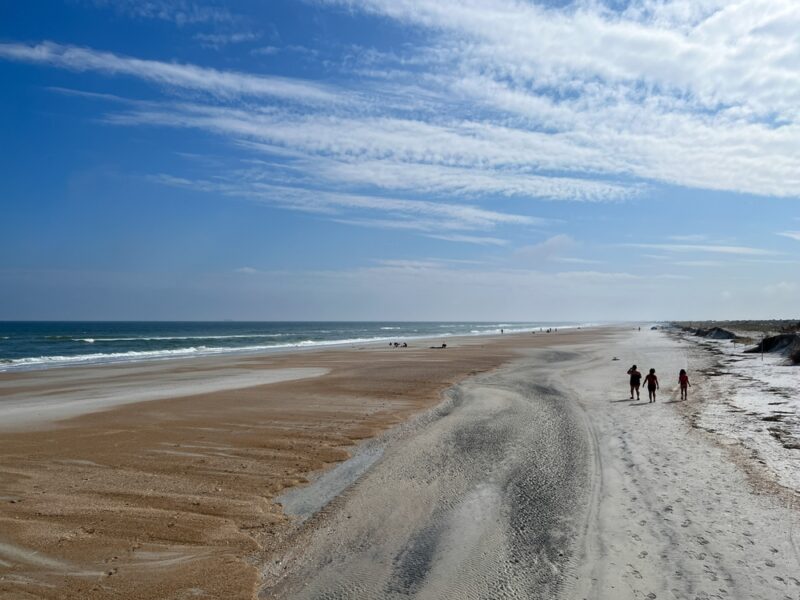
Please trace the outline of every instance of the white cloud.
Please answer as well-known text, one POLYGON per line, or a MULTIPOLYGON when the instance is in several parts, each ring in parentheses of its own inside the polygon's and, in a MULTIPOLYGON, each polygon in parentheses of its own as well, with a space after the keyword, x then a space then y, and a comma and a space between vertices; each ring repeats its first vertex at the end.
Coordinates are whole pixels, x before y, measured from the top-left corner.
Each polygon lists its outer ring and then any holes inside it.
MULTIPOLYGON (((555 8, 519 0, 317 0, 322 3, 381 16, 413 28, 420 43, 389 51, 355 47, 341 59, 342 85, 216 69, 190 64, 142 59, 51 42, 0 44, 0 58, 71 70, 135 77, 171 92, 195 91, 192 101, 119 102, 103 122, 120 125, 189 128, 210 132, 246 151, 268 158, 252 166, 245 183, 232 182, 228 172, 191 185, 224 194, 260 198, 296 210, 330 213, 337 221, 366 226, 412 230, 497 246, 507 240, 491 231, 502 225, 545 226, 544 220, 507 221, 495 215, 480 217, 474 210, 509 199, 615 201, 642 195, 659 184, 797 198, 800 185, 800 80, 795 73, 800 54, 800 4, 789 0, 632 0, 625 4, 589 0, 555 8)), ((183 22, 216 21, 188 0, 96 1, 143 17, 176 20, 180 8, 183 22)), ((761 256, 767 250, 712 243, 699 234, 672 235, 675 243, 632 246, 653 250, 761 256)), ((223 33, 198 34, 210 44, 237 41, 223 33)), ((287 46, 279 51, 314 51, 287 46)))
POLYGON ((800 42, 791 36, 789 24, 800 21, 800 6, 789 2, 745 2, 713 3, 700 10, 674 2, 633 1, 621 14, 593 2, 557 9, 511 0, 422 2, 418 0, 347 0, 351 9, 377 13, 413 26, 429 28, 431 43, 397 55, 359 48, 362 64, 369 64, 369 73, 347 72, 350 90, 308 81, 211 69, 192 65, 139 59, 53 43, 0 45, 0 57, 64 68, 134 76, 163 86, 205 91, 226 104, 171 104, 143 106, 109 118, 114 123, 201 128, 225 137, 265 143, 264 150, 297 152, 306 159, 307 170, 342 185, 449 194, 499 195, 554 199, 610 200, 640 194, 647 182, 779 196, 797 196, 800 185, 800 79, 795 76, 792 59, 800 56, 800 42), (300 106, 278 109, 272 100, 292 101, 300 106), (263 104, 238 106, 237 99, 259 99, 263 104))
POLYGON ((521 246, 514 251, 514 258, 520 260, 525 264, 541 266, 545 262, 580 265, 599 265, 605 262, 600 260, 564 255, 580 248, 581 244, 569 235, 559 234, 550 237, 536 244, 521 246))
POLYGON ((108 122, 123 125, 151 125, 198 128, 236 139, 250 140, 259 144, 251 147, 270 153, 294 157, 303 170, 334 183, 411 191, 424 194, 481 195, 495 194, 561 200, 583 200, 590 201, 626 198, 638 193, 637 186, 577 177, 531 175, 532 162, 543 149, 549 152, 546 166, 558 168, 558 153, 568 162, 575 162, 568 149, 555 147, 541 134, 474 122, 430 123, 393 117, 347 117, 308 115, 279 109, 259 110, 191 104, 155 106, 148 105, 109 117, 108 122))
POLYGON ((730 263, 725 263, 720 261, 702 260, 688 260, 686 261, 675 261, 671 263, 676 266, 697 267, 701 268, 708 267, 710 268, 723 266, 730 263))
POLYGON ((282 50, 278 47, 274 46, 261 46, 263 47, 256 48, 251 51, 251 54, 258 56, 271 56, 279 53, 282 50))
POLYGON ((508 241, 503 239, 493 237, 481 236, 474 236, 459 234, 430 234, 426 237, 448 241, 482 245, 488 245, 503 246, 508 244, 508 241))
POLYGON ((701 234, 689 234, 685 235, 674 235, 668 236, 668 239, 679 242, 701 242, 706 240, 709 238, 705 235, 701 234))
POLYGON ((576 257, 563 257, 559 256, 553 258, 554 261, 559 262, 570 264, 593 265, 603 264, 604 261, 592 259, 588 259, 576 257))
POLYGON ((620 282, 630 282, 639 281, 645 278, 633 274, 622 272, 581 271, 571 271, 556 273, 555 277, 562 280, 578 281, 583 283, 602 284, 620 282))
POLYGON ((34 45, 8 43, 0 45, 0 58, 25 62, 40 63, 76 71, 94 71, 112 75, 124 75, 136 77, 161 85, 205 92, 222 98, 239 97, 260 97, 290 99, 300 102, 338 102, 342 99, 334 92, 322 85, 306 81, 273 76, 252 75, 233 71, 225 71, 193 65, 133 58, 86 48, 45 42, 34 45))
POLYGON ((200 41, 203 46, 218 49, 231 44, 239 44, 257 40, 260 36, 255 33, 246 31, 240 32, 218 33, 198 33, 194 35, 194 39, 200 41))
POLYGON ((622 246, 636 248, 649 249, 679 253, 709 253, 751 256, 759 256, 774 255, 778 253, 764 249, 742 246, 716 245, 681 244, 622 244, 622 246))
POLYGON ((498 245, 506 242, 497 238, 458 235, 444 232, 490 230, 500 226, 530 226, 542 224, 544 220, 531 216, 488 210, 468 205, 329 192, 324 190, 282 186, 247 179, 244 174, 235 174, 229 180, 192 180, 165 175, 152 176, 151 180, 163 184, 253 200, 295 210, 329 215, 340 222, 368 227, 406 229, 424 232, 442 239, 457 241, 498 245), (356 216, 363 212, 381 214, 378 218, 356 216))
POLYGON ((599 2, 576 3, 560 9, 514 0, 444 0, 433 3, 420 0, 335 0, 328 4, 341 4, 429 30, 434 42, 414 57, 429 67, 428 77, 459 102, 473 101, 479 106, 519 117, 518 130, 550 130, 546 136, 572 150, 574 163, 565 168, 620 174, 694 187, 781 196, 797 196, 800 168, 798 109, 800 82, 795 70, 800 51, 800 40, 793 34, 800 26, 800 5, 791 0, 745 0, 702 2, 633 0, 621 14, 599 2))
POLYGON ((786 232, 781 232, 776 235, 778 235, 786 237, 795 240, 800 241, 800 231, 784 231, 786 232))
POLYGON ((515 251, 515 256, 531 263, 539 263, 545 260, 551 260, 556 258, 561 254, 576 247, 577 243, 570 235, 558 234, 547 239, 539 243, 532 245, 522 246, 515 251))

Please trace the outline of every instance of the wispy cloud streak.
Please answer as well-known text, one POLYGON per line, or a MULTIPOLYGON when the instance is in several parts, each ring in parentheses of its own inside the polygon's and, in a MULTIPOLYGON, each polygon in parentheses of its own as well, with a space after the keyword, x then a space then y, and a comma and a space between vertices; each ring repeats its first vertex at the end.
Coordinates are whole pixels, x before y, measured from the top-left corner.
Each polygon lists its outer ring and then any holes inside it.
POLYGON ((722 245, 679 244, 621 244, 626 247, 656 250, 677 253, 703 253, 724 254, 746 256, 765 256, 778 254, 777 252, 758 248, 744 246, 722 245))
POLYGON ((264 97, 286 99, 302 102, 338 102, 343 100, 338 94, 322 85, 297 79, 255 75, 232 71, 225 71, 192 65, 134 58, 96 50, 47 42, 34 45, 8 43, 0 45, 0 58, 25 62, 44 64, 76 71, 93 71, 107 74, 132 76, 165 86, 201 91, 222 98, 245 97, 264 97))
POLYGON ((468 205, 328 192, 323 190, 274 185, 257 181, 248 181, 244 177, 223 181, 193 180, 158 174, 150 179, 163 184, 257 201, 294 210, 332 215, 338 221, 367 227, 405 229, 425 232, 439 239, 460 242, 503 245, 504 239, 452 234, 444 231, 486 231, 502 226, 542 226, 548 222, 544 219, 523 215, 488 210, 468 205), (359 213, 381 213, 394 218, 390 219, 358 216, 359 213))
MULTIPOLYGON (((624 4, 599 0, 554 7, 518 0, 308 0, 330 8, 385 19, 412 30, 421 43, 388 52, 375 48, 356 48, 327 82, 223 70, 193 64, 138 58, 52 42, 0 44, 0 58, 70 70, 139 78, 168 93, 154 100, 118 103, 100 119, 105 123, 135 127, 189 128, 208 132, 263 162, 252 164, 243 184, 221 174, 219 182, 193 180, 193 187, 230 195, 270 197, 272 204, 330 215, 332 219, 356 225, 404 229, 491 245, 506 241, 495 228, 540 226, 531 218, 504 220, 498 208, 506 199, 609 202, 641 196, 659 184, 782 197, 797 197, 800 184, 800 82, 795 70, 800 56, 800 5, 792 0, 632 0, 624 4), (193 101, 176 101, 176 90, 193 101)), ((675 244, 633 246, 666 251, 762 256, 767 250, 707 243, 699 236, 674 237, 675 244)), ((218 19, 211 13, 196 12, 190 0, 138 4, 127 0, 119 5, 131 14, 151 5, 153 12, 139 16, 166 19, 218 19)), ((219 31, 197 34, 211 44, 251 39, 252 33, 219 31)))

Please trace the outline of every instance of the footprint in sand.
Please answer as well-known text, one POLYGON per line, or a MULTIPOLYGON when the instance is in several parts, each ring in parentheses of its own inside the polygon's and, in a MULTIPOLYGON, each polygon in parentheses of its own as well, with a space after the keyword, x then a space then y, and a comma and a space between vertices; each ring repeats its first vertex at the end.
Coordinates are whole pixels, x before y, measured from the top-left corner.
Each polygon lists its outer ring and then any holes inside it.
POLYGON ((641 579, 643 578, 640 572, 636 569, 630 564, 626 565, 631 569, 631 575, 632 575, 637 579, 641 579))
POLYGON ((643 559, 647 557, 648 556, 648 552, 647 551, 643 551, 639 553, 638 557, 641 559, 643 559))

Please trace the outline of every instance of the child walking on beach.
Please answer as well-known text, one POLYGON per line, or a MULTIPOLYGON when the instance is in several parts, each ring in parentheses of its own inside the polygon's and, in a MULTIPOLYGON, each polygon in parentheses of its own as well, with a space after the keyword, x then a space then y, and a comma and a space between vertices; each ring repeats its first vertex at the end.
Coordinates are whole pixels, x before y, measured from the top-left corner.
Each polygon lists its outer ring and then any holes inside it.
POLYGON ((645 383, 647 384, 649 396, 649 402, 652 403, 656 401, 656 390, 659 389, 659 385, 658 380, 655 374, 655 369, 651 368, 648 375, 645 378, 645 383))
POLYGON ((679 383, 681 396, 681 400, 685 400, 688 399, 688 387, 691 387, 688 376, 685 369, 681 369, 679 373, 679 383))

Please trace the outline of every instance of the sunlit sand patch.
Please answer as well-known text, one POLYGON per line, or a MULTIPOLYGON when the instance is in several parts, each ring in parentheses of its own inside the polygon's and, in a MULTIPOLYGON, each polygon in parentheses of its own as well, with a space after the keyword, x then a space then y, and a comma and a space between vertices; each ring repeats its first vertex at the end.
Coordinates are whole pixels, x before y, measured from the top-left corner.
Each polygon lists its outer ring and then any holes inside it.
POLYGON ((61 571, 72 570, 71 564, 43 555, 37 551, 32 550, 18 546, 5 542, 0 542, 0 556, 5 557, 7 566, 8 565, 22 563, 61 571), (12 561, 10 564, 7 561, 12 561))

